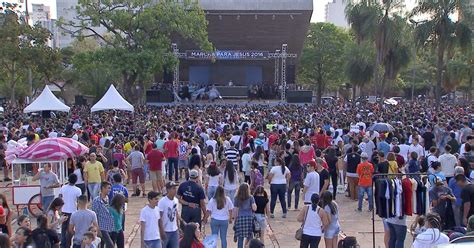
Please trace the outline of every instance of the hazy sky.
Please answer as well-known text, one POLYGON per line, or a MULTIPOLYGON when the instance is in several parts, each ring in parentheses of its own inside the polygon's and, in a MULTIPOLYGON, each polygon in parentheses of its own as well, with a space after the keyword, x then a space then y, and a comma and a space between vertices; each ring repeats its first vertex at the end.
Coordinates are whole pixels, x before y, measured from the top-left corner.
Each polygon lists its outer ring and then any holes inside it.
MULTIPOLYGON (((325 6, 327 2, 333 1, 331 0, 313 0, 314 6, 314 10, 312 20, 313 22, 324 21, 325 6)), ((51 16, 52 18, 56 18, 56 0, 28 0, 29 4, 34 3, 42 3, 51 7, 51 16)))
MULTIPOLYGON (((311 21, 314 22, 320 22, 324 21, 325 17, 325 6, 328 2, 332 2, 334 0, 313 0, 313 10, 314 8, 313 15, 311 21)), ((34 3, 42 3, 51 7, 51 16, 52 18, 56 18, 56 0, 28 0, 29 4, 34 3)), ((407 6, 409 8, 413 6, 416 0, 405 0, 405 3, 407 6)), ((19 1, 21 0, 16 0, 19 1)))

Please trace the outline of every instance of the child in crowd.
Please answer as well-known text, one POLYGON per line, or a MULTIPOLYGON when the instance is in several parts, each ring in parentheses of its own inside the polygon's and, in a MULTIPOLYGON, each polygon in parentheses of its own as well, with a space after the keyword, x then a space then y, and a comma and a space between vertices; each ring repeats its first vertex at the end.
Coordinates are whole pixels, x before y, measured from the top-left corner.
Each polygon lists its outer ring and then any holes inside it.
MULTIPOLYGON (((95 248, 99 247, 99 246, 101 242, 101 238, 96 235, 98 235, 98 231, 96 227, 92 226, 89 229, 89 233, 90 231, 93 235, 93 239, 92 244, 94 246, 90 246, 90 248, 95 248)), ((88 246, 87 248, 89 248, 88 246)))
POLYGON ((97 243, 93 241, 95 241, 95 237, 94 233, 93 233, 89 231, 89 232, 84 233, 83 237, 83 241, 81 247, 82 248, 97 248, 98 246, 94 243, 97 243))
POLYGON ((415 220, 411 226, 410 229, 413 236, 413 240, 415 240, 417 235, 424 232, 426 230, 425 223, 425 216, 417 216, 415 220))

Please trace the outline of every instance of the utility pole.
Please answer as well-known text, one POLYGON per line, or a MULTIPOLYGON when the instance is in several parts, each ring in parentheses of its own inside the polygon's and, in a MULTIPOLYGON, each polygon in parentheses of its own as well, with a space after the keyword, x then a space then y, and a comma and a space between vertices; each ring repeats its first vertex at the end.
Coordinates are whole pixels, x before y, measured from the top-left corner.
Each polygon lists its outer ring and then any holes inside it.
MULTIPOLYGON (((27 68, 28 72, 28 83, 30 90, 30 96, 32 99, 33 95, 33 85, 32 72, 31 67, 29 67, 27 68)), ((28 4, 28 0, 25 0, 25 8, 26 6, 25 12, 26 10, 25 17, 26 25, 29 25, 29 13, 28 4)), ((30 100, 32 100, 31 98, 30 100)))

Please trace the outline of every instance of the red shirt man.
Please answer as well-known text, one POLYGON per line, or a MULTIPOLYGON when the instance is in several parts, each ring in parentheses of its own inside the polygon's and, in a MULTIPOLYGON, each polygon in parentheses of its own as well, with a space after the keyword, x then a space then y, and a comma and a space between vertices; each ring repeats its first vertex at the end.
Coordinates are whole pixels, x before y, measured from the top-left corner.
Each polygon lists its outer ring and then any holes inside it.
POLYGON ((163 153, 157 149, 152 149, 146 156, 146 157, 149 162, 149 167, 150 171, 161 171, 162 169, 162 161, 163 161, 165 157, 163 153))
POLYGON ((279 136, 277 132, 275 130, 269 137, 269 147, 273 147, 272 146, 279 138, 279 136))
POLYGON ((366 153, 362 153, 361 157, 362 161, 357 167, 356 171, 359 177, 359 181, 358 186, 363 187, 371 187, 372 185, 372 178, 374 171, 374 167, 371 163, 367 161, 368 157, 366 153))
POLYGON ((164 154, 166 158, 178 158, 179 156, 179 143, 175 138, 174 132, 170 137, 170 140, 169 140, 165 142, 163 147, 164 149, 164 154))

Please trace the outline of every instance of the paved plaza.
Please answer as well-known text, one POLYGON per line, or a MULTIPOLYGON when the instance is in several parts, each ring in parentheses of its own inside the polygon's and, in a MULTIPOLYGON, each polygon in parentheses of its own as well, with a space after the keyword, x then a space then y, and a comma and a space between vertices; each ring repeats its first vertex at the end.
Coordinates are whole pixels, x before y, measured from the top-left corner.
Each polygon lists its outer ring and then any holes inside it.
MULTIPOLYGON (((372 213, 367 211, 367 201, 364 205, 364 211, 360 212, 354 212, 357 207, 357 202, 349 199, 342 194, 338 194, 337 202, 340 208, 340 223, 344 234, 348 236, 356 236, 361 248, 372 247, 372 224, 371 219, 372 213)), ((295 220, 298 212, 293 209, 289 210, 286 220, 281 217, 282 213, 279 203, 277 201, 277 206, 275 210, 275 219, 269 219, 269 223, 280 246, 275 242, 273 243, 266 234, 265 246, 271 248, 276 247, 298 247, 299 243, 294 237, 295 232, 301 224, 295 220)), ((133 197, 129 199, 128 210, 126 216, 125 238, 126 238, 128 247, 139 247, 140 243, 140 232, 138 223, 140 210, 146 203, 146 198, 140 197, 133 197)), ((381 219, 376 216, 375 227, 376 247, 383 247, 383 225, 381 219)), ((238 246, 233 241, 233 235, 232 228, 229 226, 228 235, 228 247, 233 248, 238 246)), ((407 232, 407 238, 405 242, 405 247, 410 247, 412 240, 411 236, 407 232)), ((210 234, 211 230, 208 223, 205 227, 205 233, 210 234)), ((413 218, 409 217, 407 222, 408 226, 412 223, 413 218)), ((325 247, 322 240, 319 247, 325 247)), ((147 188, 149 189, 151 186, 148 181, 147 188)), ((266 184, 267 192, 269 192, 268 186, 266 184)))

